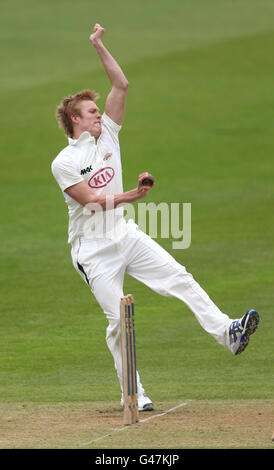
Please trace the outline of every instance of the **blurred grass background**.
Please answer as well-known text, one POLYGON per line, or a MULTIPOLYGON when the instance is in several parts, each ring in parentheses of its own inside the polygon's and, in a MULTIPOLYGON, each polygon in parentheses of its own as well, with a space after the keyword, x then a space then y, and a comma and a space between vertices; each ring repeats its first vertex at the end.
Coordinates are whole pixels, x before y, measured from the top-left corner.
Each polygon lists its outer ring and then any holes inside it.
POLYGON ((235 358, 202 330, 191 312, 178 300, 161 297, 127 276, 124 290, 134 292, 136 304, 137 365, 147 392, 154 401, 184 398, 271 398, 273 393, 273 175, 273 116, 274 106, 273 89, 274 3, 266 0, 146 1, 131 2, 103 0, 99 3, 84 1, 3 1, 0 16, 1 54, 1 141, 1 221, 0 246, 1 256, 0 401, 47 401, 120 400, 120 391, 112 359, 105 342, 106 320, 95 300, 72 266, 67 238, 67 215, 63 197, 50 171, 50 163, 67 142, 55 120, 55 108, 64 96, 84 88, 91 88, 99 91, 101 111, 110 88, 97 54, 88 40, 94 24, 99 21, 106 29, 103 41, 122 67, 130 83, 125 120, 120 136, 125 191, 135 187, 138 173, 147 170, 153 174, 157 183, 146 202, 192 202, 192 244, 188 250, 172 251, 172 239, 157 240, 191 273, 221 309, 236 319, 251 307, 258 309, 262 321, 246 352, 235 358))

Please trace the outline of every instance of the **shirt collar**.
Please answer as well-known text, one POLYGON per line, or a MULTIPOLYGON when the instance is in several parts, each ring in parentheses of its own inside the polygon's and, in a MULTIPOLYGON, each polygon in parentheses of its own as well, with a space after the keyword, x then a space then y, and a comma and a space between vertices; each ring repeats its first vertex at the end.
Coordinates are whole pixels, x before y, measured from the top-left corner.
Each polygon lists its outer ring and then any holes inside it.
POLYGON ((68 138, 69 145, 74 145, 79 144, 81 145, 88 142, 95 143, 95 139, 88 131, 84 131, 79 137, 78 139, 73 139, 69 137, 68 138))

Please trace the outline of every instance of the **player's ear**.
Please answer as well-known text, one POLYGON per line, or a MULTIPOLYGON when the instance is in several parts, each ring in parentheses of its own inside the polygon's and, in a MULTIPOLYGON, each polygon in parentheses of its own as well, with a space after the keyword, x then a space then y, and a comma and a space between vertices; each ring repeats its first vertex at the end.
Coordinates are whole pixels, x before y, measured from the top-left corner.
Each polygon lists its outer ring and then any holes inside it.
POLYGON ((72 114, 71 116, 70 114, 71 121, 75 124, 77 124, 79 121, 79 116, 74 114, 72 114))

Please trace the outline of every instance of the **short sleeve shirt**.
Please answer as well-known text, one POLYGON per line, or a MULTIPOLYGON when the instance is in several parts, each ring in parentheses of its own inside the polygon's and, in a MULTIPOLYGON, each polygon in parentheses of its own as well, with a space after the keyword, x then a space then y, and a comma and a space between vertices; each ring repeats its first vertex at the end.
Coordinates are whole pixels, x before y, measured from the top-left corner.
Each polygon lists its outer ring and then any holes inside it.
MULTIPOLYGON (((102 116, 102 131, 100 136, 97 140, 87 131, 83 132, 77 140, 68 138, 69 145, 60 152, 53 161, 51 167, 54 176, 64 195, 68 208, 69 219, 68 236, 68 242, 72 242, 77 237, 93 238, 95 236, 107 236, 114 237, 112 230, 109 225, 106 233, 105 213, 96 213, 89 211, 63 191, 69 187, 85 180, 95 194, 119 194, 123 192, 121 160, 118 135, 121 127, 113 121, 104 113, 102 116)), ((114 225, 120 224, 121 228, 125 224, 125 220, 121 208, 113 209, 113 214, 109 210, 108 217, 113 216, 114 225)))

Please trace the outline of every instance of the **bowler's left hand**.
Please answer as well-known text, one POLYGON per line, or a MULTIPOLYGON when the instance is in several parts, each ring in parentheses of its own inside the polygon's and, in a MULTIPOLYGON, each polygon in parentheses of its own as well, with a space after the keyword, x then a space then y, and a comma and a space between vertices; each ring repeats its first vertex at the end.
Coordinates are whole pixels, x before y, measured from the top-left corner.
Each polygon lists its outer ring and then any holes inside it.
POLYGON ((99 24, 95 24, 94 27, 93 31, 94 31, 91 35, 89 39, 93 44, 100 40, 105 31, 105 29, 99 24))

